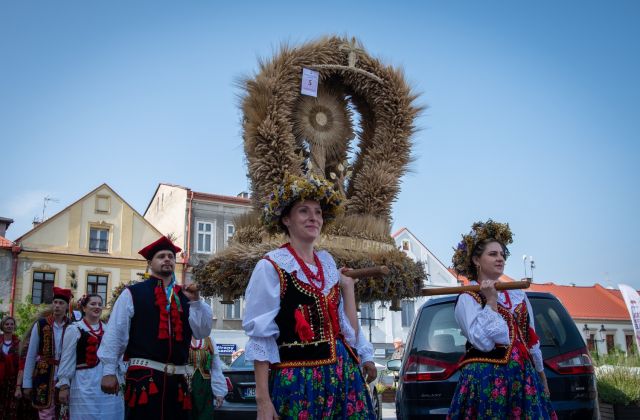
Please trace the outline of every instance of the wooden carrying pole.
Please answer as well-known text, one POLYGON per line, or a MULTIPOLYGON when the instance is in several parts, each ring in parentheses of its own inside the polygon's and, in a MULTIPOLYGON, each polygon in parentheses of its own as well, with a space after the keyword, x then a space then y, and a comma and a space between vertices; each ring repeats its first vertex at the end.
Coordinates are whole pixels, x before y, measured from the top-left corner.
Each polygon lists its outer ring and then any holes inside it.
MULTIPOLYGON (((440 295, 457 294, 470 291, 476 292, 480 292, 480 285, 476 284, 474 285, 451 287, 434 288, 422 289, 421 294, 423 296, 431 296, 440 295)), ((514 282, 500 282, 495 284, 495 288, 500 291, 503 290, 526 289, 532 284, 528 281, 516 281, 514 282)))
POLYGON ((366 268, 349 270, 344 273, 345 275, 350 277, 356 279, 371 277, 381 277, 389 274, 390 270, 387 266, 375 266, 366 268))

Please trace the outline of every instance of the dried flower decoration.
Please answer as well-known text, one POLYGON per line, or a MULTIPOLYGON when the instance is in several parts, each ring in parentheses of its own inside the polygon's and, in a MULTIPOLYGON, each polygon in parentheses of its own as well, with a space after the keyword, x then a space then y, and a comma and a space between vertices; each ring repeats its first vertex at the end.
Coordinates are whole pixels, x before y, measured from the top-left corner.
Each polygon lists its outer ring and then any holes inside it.
POLYGON ((505 249, 505 259, 510 255, 507 246, 513 242, 512 237, 512 233, 509 227, 508 223, 499 223, 490 219, 486 222, 477 222, 473 224, 470 232, 466 235, 462 235, 462 239, 454 249, 454 253, 452 258, 453 268, 458 274, 463 275, 471 279, 475 278, 475 271, 473 267, 472 256, 477 245, 488 240, 494 240, 501 244, 505 249))

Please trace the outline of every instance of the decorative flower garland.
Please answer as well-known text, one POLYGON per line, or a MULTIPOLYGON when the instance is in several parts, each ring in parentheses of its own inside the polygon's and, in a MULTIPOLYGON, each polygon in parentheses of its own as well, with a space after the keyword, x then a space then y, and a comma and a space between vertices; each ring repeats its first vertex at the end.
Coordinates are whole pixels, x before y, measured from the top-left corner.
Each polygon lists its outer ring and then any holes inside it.
POLYGON ((477 222, 473 224, 470 232, 466 235, 462 235, 462 239, 454 249, 454 253, 452 257, 453 266, 456 272, 469 278, 475 280, 476 274, 474 265, 472 259, 473 253, 478 244, 489 239, 493 239, 505 247, 505 259, 509 256, 509 252, 506 247, 512 243, 512 233, 507 223, 499 223, 490 219, 486 222, 477 222))

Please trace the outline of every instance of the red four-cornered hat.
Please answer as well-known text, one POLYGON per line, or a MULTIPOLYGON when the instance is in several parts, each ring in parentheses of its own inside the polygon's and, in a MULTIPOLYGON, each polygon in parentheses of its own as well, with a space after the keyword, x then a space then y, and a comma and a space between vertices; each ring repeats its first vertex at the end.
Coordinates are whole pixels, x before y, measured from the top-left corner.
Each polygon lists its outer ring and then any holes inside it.
POLYGON ((68 304, 72 296, 72 293, 70 289, 67 289, 54 286, 53 289, 53 299, 60 299, 66 301, 68 304))
POLYGON ((159 238, 159 239, 143 248, 138 253, 143 256, 146 260, 150 261, 156 253, 162 250, 169 250, 176 254, 181 251, 181 248, 173 244, 171 240, 164 236, 159 238))

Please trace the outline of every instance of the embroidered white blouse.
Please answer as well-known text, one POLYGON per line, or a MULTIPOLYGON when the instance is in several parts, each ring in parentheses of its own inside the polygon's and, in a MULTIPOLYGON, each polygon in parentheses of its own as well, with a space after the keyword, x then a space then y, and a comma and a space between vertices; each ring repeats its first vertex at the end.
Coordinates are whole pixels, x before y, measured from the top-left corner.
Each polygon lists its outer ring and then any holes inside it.
MULTIPOLYGON (((500 314, 496 312, 488 306, 482 307, 475 299, 468 294, 464 293, 460 295, 459 299, 455 308, 455 318, 464 335, 474 347, 483 352, 491 351, 497 345, 509 345, 509 332, 507 323, 500 314)), ((498 304, 513 313, 517 305, 524 301, 527 306, 531 327, 535 330, 533 309, 524 291, 520 290, 498 291, 498 304), (507 292, 512 306, 510 308, 506 297, 507 292)), ((535 368, 539 372, 543 370, 543 361, 539 341, 530 348, 535 368)))
MULTIPOLYGON (((245 315, 243 319, 243 327, 249 338, 245 351, 245 360, 267 361, 271 363, 280 363, 280 358, 276 340, 280 334, 275 318, 280 309, 280 282, 279 277, 271 262, 262 259, 256 264, 245 293, 246 305, 245 315)), ((364 336, 361 327, 357 337, 344 311, 342 298, 338 310, 340 328, 348 344, 357 350, 362 363, 373 360, 373 347, 364 336)), ((267 256, 281 268, 288 273, 295 272, 296 278, 305 283, 310 284, 296 260, 286 248, 280 248, 269 252, 267 256)), ((340 273, 331 255, 325 251, 317 251, 318 258, 323 268, 325 279, 323 294, 327 296, 332 287, 338 283, 340 278, 340 273)), ((317 267, 308 265, 313 272, 317 274, 317 267)))

